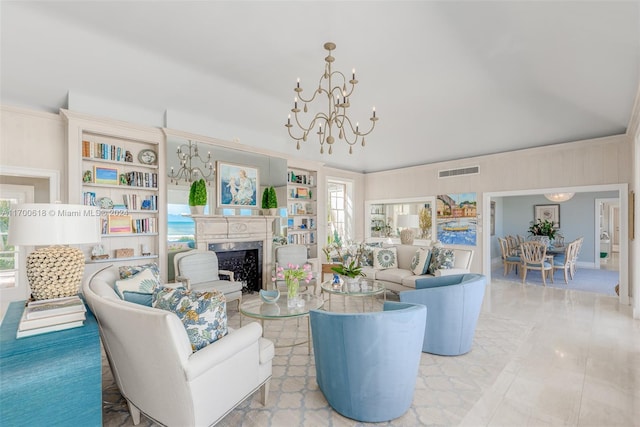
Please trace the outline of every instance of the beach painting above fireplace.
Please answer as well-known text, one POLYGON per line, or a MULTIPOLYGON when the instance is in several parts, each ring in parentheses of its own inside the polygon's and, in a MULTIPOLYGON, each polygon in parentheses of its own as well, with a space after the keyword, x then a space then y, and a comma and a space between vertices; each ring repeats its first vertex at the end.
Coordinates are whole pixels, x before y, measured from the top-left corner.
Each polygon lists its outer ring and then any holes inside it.
POLYGON ((258 172, 257 168, 235 164, 226 163, 217 161, 217 181, 218 207, 257 207, 257 192, 259 187, 258 172))

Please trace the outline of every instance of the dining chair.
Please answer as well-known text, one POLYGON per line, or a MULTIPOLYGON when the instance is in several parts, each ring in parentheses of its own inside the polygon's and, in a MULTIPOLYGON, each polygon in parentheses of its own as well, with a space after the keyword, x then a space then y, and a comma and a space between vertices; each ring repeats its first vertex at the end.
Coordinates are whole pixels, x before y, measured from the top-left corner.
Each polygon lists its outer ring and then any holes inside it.
POLYGON ((570 273, 572 279, 577 270, 577 262, 579 254, 581 250, 582 244, 584 240, 584 237, 580 237, 575 240, 576 246, 572 255, 572 257, 570 273))
MULTIPOLYGON (((568 277, 572 268, 573 256, 577 243, 576 241, 575 241, 568 244, 565 249, 564 254, 554 256, 553 261, 553 273, 558 270, 563 270, 565 283, 568 284, 568 277)), ((573 276, 570 277, 573 279, 573 276)))
POLYGON ((504 271, 503 275, 505 276, 515 267, 516 274, 518 274, 518 266, 523 262, 520 256, 511 255, 509 249, 507 240, 504 238, 498 238, 499 243, 500 245, 502 261, 503 261, 504 271))
POLYGON ((552 284, 553 282, 553 265, 550 259, 546 254, 547 246, 542 243, 534 241, 527 241, 521 244, 520 256, 522 257, 522 282, 525 283, 528 270, 537 270, 541 271, 542 278, 544 286, 546 286, 546 274, 550 273, 552 284))
POLYGON ((506 235, 505 238, 507 242, 508 250, 508 254, 511 256, 517 256, 518 254, 519 245, 518 241, 516 237, 511 235, 506 235))

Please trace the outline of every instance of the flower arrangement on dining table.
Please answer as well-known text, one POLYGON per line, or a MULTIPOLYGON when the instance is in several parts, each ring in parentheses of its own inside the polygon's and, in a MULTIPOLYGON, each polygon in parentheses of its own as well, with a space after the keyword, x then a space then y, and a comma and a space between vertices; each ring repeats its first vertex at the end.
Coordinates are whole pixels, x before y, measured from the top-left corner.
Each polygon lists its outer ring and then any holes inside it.
POLYGON ((276 269, 276 276, 272 279, 275 283, 276 280, 284 280, 287 287, 287 296, 290 300, 296 298, 298 294, 300 280, 304 280, 308 284, 313 277, 311 264, 305 264, 302 266, 298 265, 288 264, 286 268, 279 266, 276 269))

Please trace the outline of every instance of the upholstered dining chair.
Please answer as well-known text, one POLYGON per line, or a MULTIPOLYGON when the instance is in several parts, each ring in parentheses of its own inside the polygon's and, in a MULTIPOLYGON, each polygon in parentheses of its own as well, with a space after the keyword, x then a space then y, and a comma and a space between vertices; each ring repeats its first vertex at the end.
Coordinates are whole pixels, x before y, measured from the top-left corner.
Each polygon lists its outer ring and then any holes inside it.
POLYGON ((577 241, 573 241, 566 246, 564 254, 559 255, 555 255, 553 259, 553 273, 558 270, 564 270, 564 280, 567 285, 569 274, 573 280, 573 276, 571 274, 572 265, 573 261, 573 254, 577 247, 577 241))
MULTIPOLYGON (((306 264, 309 264, 307 256, 307 248, 305 245, 291 244, 276 247, 275 252, 275 266, 287 269, 289 264, 296 266, 302 266, 306 264)), ((313 292, 316 292, 317 279, 314 272, 314 278, 311 279, 309 283, 301 281, 299 285, 308 287, 313 285, 313 292)), ((277 289, 281 287, 286 288, 286 284, 284 280, 276 280, 274 283, 277 289)))
POLYGON ((517 236, 507 235, 505 239, 507 243, 507 253, 511 256, 517 256, 518 254, 519 248, 519 244, 517 236))
POLYGON ((413 399, 421 356, 421 352, 427 313, 426 306, 390 301, 384 303, 383 311, 360 313, 340 313, 315 310, 310 311, 310 318, 318 387, 322 391, 330 406, 343 416, 363 422, 385 422, 402 416, 411 406, 413 399))
POLYGON ((528 270, 537 270, 541 272, 543 283, 546 287, 546 276, 548 272, 553 284, 553 264, 547 256, 546 253, 547 245, 537 241, 527 241, 521 244, 521 253, 522 263, 521 267, 522 271, 522 283, 525 283, 528 270))
POLYGON ((454 356, 464 354, 471 350, 486 287, 486 276, 479 274, 470 273, 445 276, 416 279, 416 289, 400 292, 399 297, 402 302, 426 305, 428 316, 424 336, 422 352, 447 356, 454 356))
POLYGON ((498 238, 499 243, 501 251, 501 255, 503 263, 504 270, 503 275, 506 276, 514 268, 517 275, 518 273, 518 266, 522 264, 522 260, 520 256, 512 255, 510 253, 508 242, 505 238, 498 238))
POLYGON ((216 289, 224 293, 227 303, 233 301, 238 301, 238 309, 242 299, 242 283, 234 281, 234 272, 227 270, 220 270, 216 253, 214 251, 194 250, 189 251, 176 254, 174 258, 174 265, 176 276, 176 282, 182 282, 188 289, 201 290, 205 290, 216 289), (229 280, 220 279, 220 275, 229 277, 229 280))

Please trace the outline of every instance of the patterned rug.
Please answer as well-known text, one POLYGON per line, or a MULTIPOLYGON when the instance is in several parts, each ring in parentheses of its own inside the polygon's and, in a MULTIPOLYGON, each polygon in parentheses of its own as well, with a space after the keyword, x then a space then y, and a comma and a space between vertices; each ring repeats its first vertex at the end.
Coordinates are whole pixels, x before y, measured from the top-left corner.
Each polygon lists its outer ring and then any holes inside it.
MULTIPOLYGON (((402 417, 386 423, 362 423, 343 417, 331 409, 317 385, 313 353, 309 356, 306 344, 290 347, 276 348, 269 396, 267 406, 261 406, 259 391, 243 402, 219 422, 218 426, 231 427, 278 426, 354 426, 371 425, 400 426, 457 425, 491 386, 531 331, 532 325, 484 313, 480 316, 472 351, 466 355, 454 357, 443 357, 423 353, 412 407, 402 417)), ((103 411, 103 425, 109 427, 133 425, 125 403, 113 381, 110 369, 103 357, 103 396, 105 403, 103 411)), ((265 336, 279 346, 305 341, 307 336, 306 319, 265 322, 265 336)), ((362 311, 362 301, 358 298, 350 298, 346 305, 349 311, 362 311)), ((239 314, 234 307, 229 310, 229 326, 239 328, 239 314)), ((332 310, 343 311, 344 304, 334 297, 332 310)), ((140 426, 153 426, 157 425, 142 415, 140 426)), ((374 309, 381 310, 381 300, 375 302, 374 309)), ((243 298, 258 298, 255 294, 243 298)), ((372 308, 367 303, 367 311, 372 308)), ((249 320, 243 319, 245 325, 249 320)), ((389 299, 395 299, 389 294, 389 299)))

